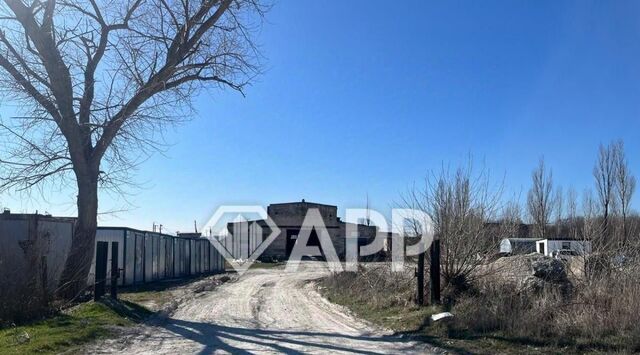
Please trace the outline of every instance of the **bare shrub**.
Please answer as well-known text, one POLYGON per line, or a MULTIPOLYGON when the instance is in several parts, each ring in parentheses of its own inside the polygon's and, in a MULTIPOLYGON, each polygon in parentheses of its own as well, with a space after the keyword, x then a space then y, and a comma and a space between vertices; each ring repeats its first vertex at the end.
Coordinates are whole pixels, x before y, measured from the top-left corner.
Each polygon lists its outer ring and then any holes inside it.
POLYGON ((51 312, 49 304, 51 294, 43 287, 43 279, 42 270, 39 263, 28 263, 26 269, 10 268, 3 268, 3 272, 0 278, 0 327, 13 323, 21 323, 31 319, 43 316, 51 312))
POLYGON ((528 292, 509 282, 485 282, 478 286, 478 294, 466 295, 458 299, 452 310, 456 317, 453 327, 458 330, 464 329, 483 334, 498 332, 510 337, 531 339, 539 342, 561 344, 571 343, 589 348, 599 348, 632 351, 640 351, 640 333, 637 328, 640 323, 640 284, 636 278, 619 273, 614 277, 602 278, 578 285, 569 298, 557 285, 546 283, 544 288, 538 292, 528 292))
POLYGON ((452 172, 447 168, 443 168, 438 172, 432 172, 427 175, 423 187, 414 187, 402 197, 402 205, 407 208, 418 209, 427 213, 432 219, 435 236, 441 240, 441 273, 445 288, 467 289, 474 280, 484 276, 482 266, 485 262, 487 256, 495 253, 494 230, 488 222, 497 220, 501 206, 502 186, 492 186, 489 173, 486 169, 474 170, 473 162, 469 161, 468 165, 459 167, 452 172))
POLYGON ((558 311, 558 316, 556 320, 560 328, 565 330, 567 336, 576 335, 599 339, 611 336, 621 337, 631 339, 635 336, 634 332, 640 323, 640 284, 635 280, 625 277, 614 277, 600 278, 580 287, 573 300, 558 311))
POLYGON ((471 295, 467 294, 459 299, 454 306, 452 311, 455 315, 455 326, 461 329, 468 329, 476 332, 483 333, 499 331, 512 336, 521 337, 541 337, 546 336, 553 330, 549 328, 549 320, 553 315, 553 311, 562 301, 562 295, 557 287, 545 287, 538 293, 523 291, 517 284, 508 282, 486 282, 478 287, 478 293, 471 295))
POLYGON ((412 306, 415 302, 415 289, 413 276, 409 269, 405 272, 393 272, 388 263, 380 264, 372 264, 365 266, 360 266, 358 272, 349 272, 335 273, 323 280, 323 284, 326 288, 334 290, 340 290, 341 294, 352 299, 352 300, 365 302, 374 307, 378 308, 391 307, 395 306, 404 307, 412 306))

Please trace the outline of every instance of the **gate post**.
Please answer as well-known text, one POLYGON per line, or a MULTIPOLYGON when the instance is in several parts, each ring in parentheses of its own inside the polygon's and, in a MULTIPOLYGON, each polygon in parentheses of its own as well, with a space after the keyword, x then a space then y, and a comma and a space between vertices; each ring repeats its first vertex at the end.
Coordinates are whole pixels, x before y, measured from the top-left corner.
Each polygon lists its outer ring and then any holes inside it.
POLYGON ((441 291, 440 286, 440 242, 439 238, 435 238, 432 243, 430 250, 430 298, 431 304, 440 304, 441 300, 440 291, 441 291))
POLYGON ((95 268, 94 291, 94 299, 97 300, 105 294, 107 269, 108 247, 108 242, 98 241, 96 244, 96 261, 95 268))
POLYGON ((111 270, 110 296, 117 300, 117 292, 118 282, 120 270, 118 267, 118 261, 119 257, 118 248, 118 242, 112 242, 112 247, 111 270))

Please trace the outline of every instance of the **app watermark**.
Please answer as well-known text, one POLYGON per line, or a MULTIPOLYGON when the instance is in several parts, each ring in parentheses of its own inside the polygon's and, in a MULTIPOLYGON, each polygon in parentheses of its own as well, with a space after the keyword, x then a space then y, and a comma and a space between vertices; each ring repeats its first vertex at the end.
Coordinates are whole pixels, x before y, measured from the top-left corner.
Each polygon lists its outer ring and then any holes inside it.
POLYGON ((393 271, 403 271, 405 259, 426 252, 433 240, 433 223, 428 214, 421 210, 407 209, 391 209, 391 224, 381 212, 370 209, 347 209, 344 222, 325 209, 311 207, 303 210, 276 212, 272 217, 263 206, 253 205, 220 206, 202 229, 205 235, 230 266, 240 273, 244 273, 258 260, 272 260, 287 261, 285 271, 295 272, 304 258, 317 258, 323 260, 331 272, 357 271, 358 263, 365 257, 375 258, 380 257, 390 258, 393 271))

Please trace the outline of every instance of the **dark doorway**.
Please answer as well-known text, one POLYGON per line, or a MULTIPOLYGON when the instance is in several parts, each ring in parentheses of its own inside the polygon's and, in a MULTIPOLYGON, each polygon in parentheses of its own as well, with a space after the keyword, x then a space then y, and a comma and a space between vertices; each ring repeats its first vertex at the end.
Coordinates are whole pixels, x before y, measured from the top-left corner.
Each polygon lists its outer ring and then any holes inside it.
POLYGON ((97 242, 96 249, 96 258, 95 275, 94 294, 94 298, 97 300, 105 294, 107 269, 108 249, 108 242, 97 242))
MULTIPOLYGON (((294 246, 298 239, 301 230, 296 229, 292 229, 287 231, 286 255, 289 259, 294 246)), ((319 248, 321 255, 303 255, 303 257, 317 257, 324 258, 324 253, 321 246, 320 242, 319 237, 315 229, 312 229, 308 239, 307 246, 316 246, 319 248)))
POLYGON ((322 249, 318 235, 315 229, 314 228, 311 232, 307 246, 317 246, 319 249, 321 254, 320 256, 316 255, 313 255, 313 257, 319 257, 323 258, 324 257, 324 253, 322 249))
POLYGON ((297 229, 289 229, 287 230, 286 239, 286 254, 287 260, 290 256, 293 248, 297 240, 299 234, 299 230, 297 229))

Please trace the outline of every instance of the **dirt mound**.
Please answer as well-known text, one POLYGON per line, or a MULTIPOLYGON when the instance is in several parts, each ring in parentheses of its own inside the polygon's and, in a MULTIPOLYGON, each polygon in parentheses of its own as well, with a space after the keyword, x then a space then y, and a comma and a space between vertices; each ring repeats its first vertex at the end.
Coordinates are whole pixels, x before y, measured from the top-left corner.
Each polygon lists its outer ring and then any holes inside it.
POLYGON ((517 284, 520 288, 531 289, 538 289, 544 286, 545 283, 563 284, 568 282, 567 271, 566 265, 560 260, 555 259, 536 253, 531 254, 510 256, 501 258, 491 263, 489 267, 492 271, 494 276, 494 281, 500 281, 517 284))

